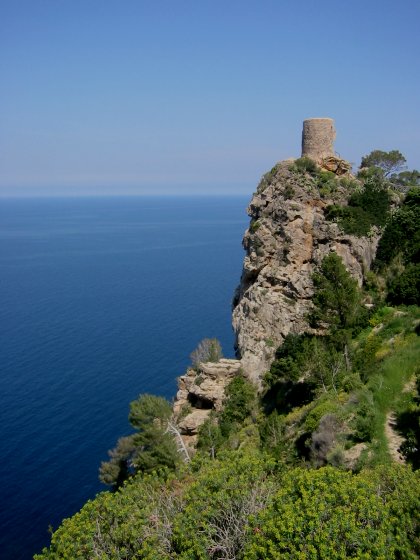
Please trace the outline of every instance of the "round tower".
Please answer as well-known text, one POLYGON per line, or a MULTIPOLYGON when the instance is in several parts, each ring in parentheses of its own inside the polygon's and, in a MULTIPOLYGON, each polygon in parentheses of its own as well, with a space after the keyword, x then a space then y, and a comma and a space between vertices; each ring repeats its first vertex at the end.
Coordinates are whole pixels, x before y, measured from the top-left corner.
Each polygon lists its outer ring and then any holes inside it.
POLYGON ((302 142, 302 157, 306 156, 320 164, 324 158, 335 155, 334 148, 334 142, 336 135, 334 124, 334 120, 330 118, 310 118, 303 121, 302 142))

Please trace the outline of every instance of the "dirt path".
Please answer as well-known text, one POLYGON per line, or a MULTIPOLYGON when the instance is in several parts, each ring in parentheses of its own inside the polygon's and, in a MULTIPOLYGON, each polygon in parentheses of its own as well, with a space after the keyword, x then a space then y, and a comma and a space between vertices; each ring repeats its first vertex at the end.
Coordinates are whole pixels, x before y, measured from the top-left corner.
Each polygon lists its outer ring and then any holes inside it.
MULTIPOLYGON (((405 460, 403 456, 398 450, 404 441, 404 439, 396 430, 396 425, 397 423, 395 414, 393 411, 389 411, 386 417, 385 426, 385 435, 387 439, 389 451, 391 456, 393 460, 399 463, 405 463, 405 460)), ((415 379, 413 376, 404 386, 402 392, 405 393, 412 391, 415 387, 415 379)))
POLYGON ((405 462, 404 458, 398 450, 404 441, 404 438, 398 434, 395 428, 396 426, 396 418, 394 412, 390 411, 386 416, 385 429, 385 433, 388 443, 389 452, 392 459, 396 462, 401 463, 405 462))

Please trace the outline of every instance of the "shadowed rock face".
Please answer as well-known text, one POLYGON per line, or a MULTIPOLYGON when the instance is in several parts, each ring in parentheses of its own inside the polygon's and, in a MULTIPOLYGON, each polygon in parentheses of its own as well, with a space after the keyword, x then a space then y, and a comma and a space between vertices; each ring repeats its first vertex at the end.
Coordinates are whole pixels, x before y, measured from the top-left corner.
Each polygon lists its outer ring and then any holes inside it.
POLYGON ((321 163, 324 158, 335 155, 334 146, 334 142, 336 135, 333 118, 312 118, 305 120, 303 123, 302 142, 302 157, 309 157, 319 164, 321 163))
POLYGON ((314 180, 309 175, 298 174, 290 169, 292 161, 286 161, 278 164, 268 180, 264 181, 252 199, 248 209, 251 220, 250 228, 246 232, 242 243, 246 251, 241 280, 235 295, 233 307, 233 325, 236 336, 237 350, 245 375, 258 383, 274 357, 275 351, 289 332, 297 333, 309 330, 306 318, 311 306, 313 291, 312 275, 324 256, 334 250, 341 257, 347 269, 361 284, 364 272, 368 270, 375 255, 378 237, 360 238, 344 234, 337 225, 326 220, 324 214, 325 207, 333 203, 344 204, 350 193, 340 186, 334 200, 322 198, 314 180))

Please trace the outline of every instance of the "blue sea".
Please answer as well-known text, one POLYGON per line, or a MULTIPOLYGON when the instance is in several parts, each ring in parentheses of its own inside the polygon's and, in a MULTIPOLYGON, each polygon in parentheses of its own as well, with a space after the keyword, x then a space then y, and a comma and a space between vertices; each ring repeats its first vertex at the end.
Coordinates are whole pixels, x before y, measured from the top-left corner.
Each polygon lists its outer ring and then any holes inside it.
POLYGON ((172 399, 176 391, 176 377, 184 372, 189 362, 189 355, 203 337, 216 337, 221 341, 225 356, 233 356, 233 335, 231 327, 231 299, 240 277, 243 255, 241 239, 248 222, 245 197, 225 198, 134 198, 11 199, 0 201, 0 475, 1 479, 0 552, 2 560, 27 560, 49 543, 49 527, 56 529, 62 519, 76 513, 86 500, 106 488, 98 482, 98 467, 120 435, 131 433, 127 418, 129 402, 145 391, 172 399))

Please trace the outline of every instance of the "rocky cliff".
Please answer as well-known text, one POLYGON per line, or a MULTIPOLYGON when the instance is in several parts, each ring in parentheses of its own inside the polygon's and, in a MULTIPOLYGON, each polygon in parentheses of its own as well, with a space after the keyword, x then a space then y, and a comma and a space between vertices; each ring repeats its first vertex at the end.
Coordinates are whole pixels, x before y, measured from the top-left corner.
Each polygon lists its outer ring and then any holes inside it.
POLYGON ((272 361, 276 349, 289 332, 298 333, 308 329, 306 317, 310 309, 313 292, 312 275, 327 253, 334 251, 341 256, 348 271, 361 283, 374 258, 379 236, 376 232, 364 238, 345 235, 336 224, 327 220, 324 213, 327 206, 333 203, 346 204, 350 189, 358 188, 355 181, 332 180, 334 188, 324 189, 314 175, 296 168, 291 159, 277 164, 272 171, 264 176, 247 210, 252 220, 242 242, 246 252, 241 280, 234 298, 233 309, 233 324, 236 335, 237 351, 245 374, 257 383, 272 361))
POLYGON ((307 319, 313 293, 312 276, 326 254, 334 251, 341 257, 348 271, 361 283, 374 258, 380 234, 373 230, 368 237, 357 237, 344 234, 336 223, 326 220, 325 211, 330 204, 345 205, 352 192, 361 186, 349 175, 350 164, 334 154, 333 143, 336 132, 332 119, 307 119, 303 125, 302 153, 311 155, 311 159, 300 160, 301 166, 293 159, 281 162, 262 178, 248 208, 251 222, 242 242, 246 252, 240 284, 236 291, 233 304, 233 326, 235 331, 238 360, 222 360, 217 363, 204 363, 179 378, 179 390, 173 407, 179 430, 185 443, 193 448, 200 427, 209 416, 212 409, 221 410, 226 386, 235 375, 244 375, 261 387, 263 375, 273 360, 275 351, 288 333, 299 333, 310 330, 307 319))

